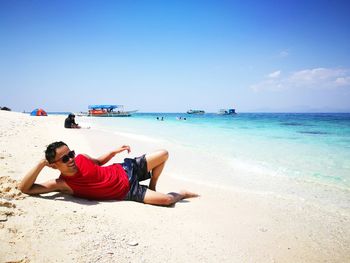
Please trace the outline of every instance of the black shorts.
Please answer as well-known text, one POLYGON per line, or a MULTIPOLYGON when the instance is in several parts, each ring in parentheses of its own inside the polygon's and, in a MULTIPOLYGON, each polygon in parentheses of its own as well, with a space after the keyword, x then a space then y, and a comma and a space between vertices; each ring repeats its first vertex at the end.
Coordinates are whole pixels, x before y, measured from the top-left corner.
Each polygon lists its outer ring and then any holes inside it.
POLYGON ((144 185, 140 185, 139 182, 146 180, 151 178, 151 173, 147 171, 147 162, 144 154, 141 156, 133 159, 129 158, 124 159, 124 163, 121 164, 126 172, 128 176, 130 188, 124 200, 130 200, 139 202, 143 202, 148 187, 144 185))

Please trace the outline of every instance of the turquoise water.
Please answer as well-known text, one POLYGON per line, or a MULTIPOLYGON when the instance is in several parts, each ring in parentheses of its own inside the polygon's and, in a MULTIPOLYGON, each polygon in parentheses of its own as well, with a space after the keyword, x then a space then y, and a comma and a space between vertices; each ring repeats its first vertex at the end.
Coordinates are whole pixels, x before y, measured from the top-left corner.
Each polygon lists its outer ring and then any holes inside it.
POLYGON ((180 147, 185 147, 195 152, 208 154, 229 164, 242 164, 241 169, 247 169, 251 174, 255 171, 262 171, 267 175, 301 179, 350 189, 350 114, 346 113, 303 114, 247 113, 238 114, 233 116, 222 116, 215 114, 193 115, 170 113, 139 113, 129 118, 81 118, 77 121, 85 122, 92 126, 97 126, 107 130, 139 136, 148 139, 155 138, 163 142, 174 143, 180 147), (164 121, 157 120, 156 117, 163 117, 164 121), (187 118, 179 121, 178 117, 187 118))

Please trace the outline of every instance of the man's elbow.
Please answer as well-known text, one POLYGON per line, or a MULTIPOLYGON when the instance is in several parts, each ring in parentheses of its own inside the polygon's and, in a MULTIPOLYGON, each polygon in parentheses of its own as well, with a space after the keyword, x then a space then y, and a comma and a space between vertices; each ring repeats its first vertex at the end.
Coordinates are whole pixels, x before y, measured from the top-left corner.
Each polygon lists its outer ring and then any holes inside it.
POLYGON ((19 189, 22 193, 26 194, 29 194, 29 190, 25 188, 20 185, 18 187, 18 191, 19 189))
POLYGON ((25 188, 21 186, 18 186, 18 188, 22 193, 26 194, 30 194, 30 190, 25 188))
POLYGON ((19 183, 17 187, 22 193, 30 195, 32 194, 31 192, 31 188, 26 187, 24 184, 21 183, 23 182, 19 183))
POLYGON ((17 189, 21 191, 23 194, 25 191, 25 190, 24 186, 22 182, 21 182, 17 184, 17 189))

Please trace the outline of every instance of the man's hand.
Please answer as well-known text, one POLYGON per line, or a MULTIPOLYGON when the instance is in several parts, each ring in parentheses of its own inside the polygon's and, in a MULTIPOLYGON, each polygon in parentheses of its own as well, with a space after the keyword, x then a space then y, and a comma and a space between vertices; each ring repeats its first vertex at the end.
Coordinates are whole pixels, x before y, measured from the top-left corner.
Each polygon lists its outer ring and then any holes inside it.
POLYGON ((126 145, 124 145, 120 147, 116 152, 117 153, 119 153, 123 151, 127 150, 128 153, 130 153, 131 149, 130 151, 130 146, 126 145))
POLYGON ((46 166, 51 167, 51 164, 45 159, 41 159, 38 164, 40 166, 42 166, 42 168, 46 166))
POLYGON ((55 169, 57 168, 54 167, 54 163, 50 163, 45 159, 41 161, 45 163, 45 166, 55 169))

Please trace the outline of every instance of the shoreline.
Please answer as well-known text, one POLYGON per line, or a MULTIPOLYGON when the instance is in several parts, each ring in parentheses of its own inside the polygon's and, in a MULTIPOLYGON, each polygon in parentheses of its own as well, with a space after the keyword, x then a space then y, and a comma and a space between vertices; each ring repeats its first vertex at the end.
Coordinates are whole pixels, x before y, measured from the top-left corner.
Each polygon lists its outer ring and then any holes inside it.
MULTIPOLYGON (((341 210, 343 214, 350 215, 350 189, 338 185, 330 184, 320 181, 311 180, 308 178, 297 178, 285 176, 279 174, 273 175, 263 172, 247 171, 242 175, 242 169, 237 169, 234 165, 241 165, 237 160, 234 164, 226 165, 230 161, 217 158, 214 156, 183 145, 178 145, 172 142, 161 139, 154 138, 137 133, 128 134, 124 132, 114 131, 109 130, 104 127, 98 127, 94 125, 94 134, 91 145, 97 145, 100 141, 94 138, 104 138, 108 141, 118 138, 120 144, 134 144, 133 147, 138 151, 132 154, 139 155, 161 148, 166 148, 169 152, 169 160, 167 164, 168 175, 173 179, 178 179, 189 183, 226 191, 248 192, 259 195, 270 195, 298 201, 305 202, 323 209, 330 209, 333 211, 341 210), (141 151, 137 148, 142 146, 141 151), (225 176, 230 173, 229 177, 225 176), (191 158, 191 162, 187 161, 191 158), (223 173, 225 177, 221 176, 223 173)), ((100 153, 108 150, 109 142, 100 153)))
MULTIPOLYGON (((202 154, 214 158, 213 162, 220 164, 219 169, 225 169, 224 173, 228 174, 223 182, 227 184, 232 176, 232 171, 239 175, 231 183, 234 187, 241 178, 248 174, 254 181, 254 176, 263 177, 268 181, 276 177, 289 178, 296 181, 317 184, 349 191, 347 158, 348 153, 338 140, 338 146, 329 145, 333 139, 341 139, 330 131, 326 131, 335 136, 331 138, 321 135, 304 136, 299 129, 302 125, 280 125, 282 128, 279 134, 269 135, 269 131, 265 129, 265 134, 260 137, 258 133, 250 132, 245 136, 245 131, 242 123, 236 123, 232 129, 232 141, 227 132, 222 133, 217 127, 218 123, 193 122, 189 121, 180 123, 173 118, 165 122, 157 122, 147 117, 138 119, 128 118, 123 120, 119 118, 108 121, 100 118, 91 119, 90 123, 105 131, 114 133, 118 136, 124 136, 147 141, 163 141, 163 144, 168 144, 173 148, 172 143, 182 147, 184 151, 192 151, 193 155, 202 154), (215 128, 207 132, 202 129, 215 128), (309 138, 313 143, 308 144, 309 138), (203 130, 204 134, 198 134, 203 130), (274 144, 280 145, 274 148, 274 144), (284 127, 289 128, 284 131, 284 127), (313 155, 317 157, 311 159, 313 155), (249 143, 252 138, 253 142, 249 143)), ((251 130, 256 130, 250 119, 242 121, 247 123, 251 130)), ((200 178, 200 180, 213 179, 214 175, 209 178, 200 178)), ((271 133, 278 127, 273 126, 271 133)), ((313 129, 322 129, 318 127, 313 129)))
MULTIPOLYGON (((200 198, 181 201, 172 208, 159 207, 130 202, 105 202, 89 201, 59 194, 47 194, 40 197, 11 198, 5 199, 16 206, 8 209, 14 213, 0 224, 0 240, 3 245, 0 251, 0 259, 4 261, 42 262, 65 261, 85 262, 89 261, 116 262, 178 262, 182 261, 199 262, 272 262, 317 262, 322 261, 345 262, 350 260, 350 230, 346 227, 350 220, 350 215, 341 211, 314 206, 307 201, 287 199, 283 196, 264 194, 236 189, 225 189, 201 184, 176 178, 177 174, 183 174, 192 161, 181 149, 170 149, 170 158, 159 180, 158 190, 163 192, 174 191, 184 188, 201 194, 200 198), (129 246, 130 242, 137 242, 138 246, 129 246)), ((92 129, 70 130, 62 128, 65 116, 32 117, 19 113, 0 113, 2 130, 0 139, 3 146, 0 162, 3 176, 18 180, 42 157, 45 145, 55 140, 64 140, 74 151, 96 156, 124 144, 129 144, 132 148, 131 156, 136 156, 165 146, 107 133, 92 129)), ((57 172, 46 168, 37 180, 39 181, 57 177, 57 172)), ((125 158, 126 153, 112 160, 118 162, 125 158)))

